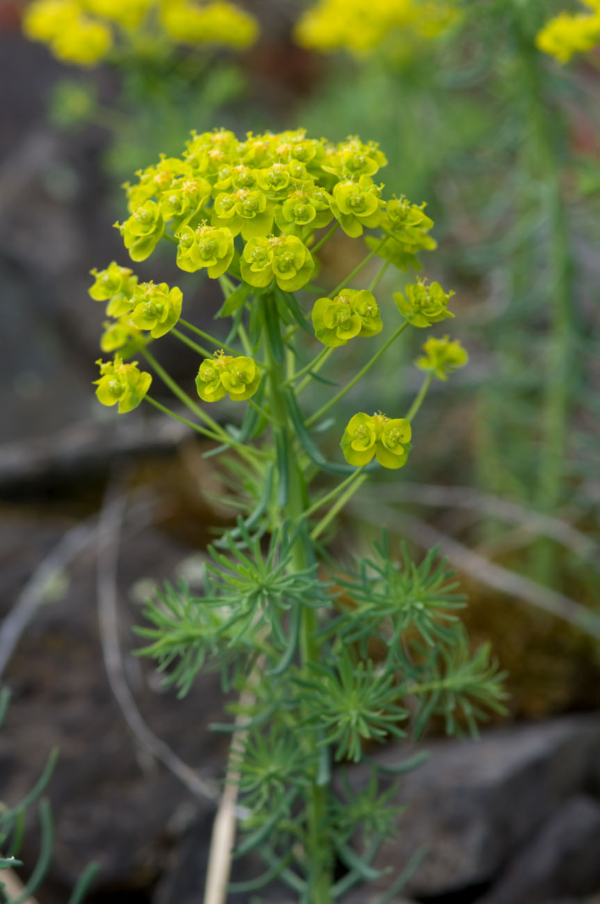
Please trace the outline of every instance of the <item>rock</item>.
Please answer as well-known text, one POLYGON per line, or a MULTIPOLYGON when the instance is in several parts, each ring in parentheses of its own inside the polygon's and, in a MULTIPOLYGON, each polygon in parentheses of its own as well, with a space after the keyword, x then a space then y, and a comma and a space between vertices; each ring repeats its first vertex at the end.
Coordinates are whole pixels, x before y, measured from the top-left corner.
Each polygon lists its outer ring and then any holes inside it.
MULTIPOLYGON (((432 753, 428 763, 403 778, 397 802, 408 806, 397 822, 398 838, 384 844, 376 862, 377 867, 391 866, 397 871, 422 845, 430 849, 427 857, 407 887, 407 892, 413 896, 443 894, 489 882, 507 862, 518 846, 526 842, 574 795, 592 790, 597 777, 597 762, 600 755, 600 719, 596 716, 575 716, 534 724, 489 731, 480 742, 434 741, 423 746, 432 753)), ((374 754, 377 762, 392 764, 407 758, 415 751, 398 742, 374 754)), ((349 770, 350 780, 358 785, 365 781, 367 772, 361 766, 349 770)))
MULTIPOLYGON (((63 596, 43 605, 9 664, 5 679, 14 692, 6 723, 0 733, 0 799, 15 803, 34 785, 53 746, 60 748, 59 762, 48 789, 56 823, 54 860, 48 882, 65 891, 91 860, 99 860, 102 869, 97 884, 115 893, 120 889, 149 889, 163 870, 171 849, 193 819, 211 819, 213 803, 197 799, 139 745, 123 718, 108 685, 100 648, 95 599, 95 556, 92 550, 81 555, 69 571, 68 585, 62 580, 63 596)), ((191 550, 154 528, 134 536, 124 535, 119 568, 120 610, 122 617, 121 640, 130 687, 147 725, 188 764, 200 770, 203 776, 219 778, 230 739, 208 731, 208 723, 222 719, 223 701, 217 674, 203 674, 188 697, 179 702, 173 691, 159 692, 153 667, 127 654, 129 649, 141 645, 131 632, 132 625, 143 621, 138 606, 130 601, 130 592, 142 577, 158 580, 172 576, 180 562, 188 558, 191 550)), ((64 523, 45 523, 38 518, 5 518, 0 534, 11 541, 6 557, 14 566, 3 583, 0 613, 7 611, 27 572, 48 550, 64 530, 64 523)), ((34 833, 28 832, 24 860, 30 864, 37 857, 34 833)))
POLYGON ((600 805, 587 796, 579 795, 567 801, 545 824, 530 843, 524 847, 512 861, 492 892, 484 897, 479 904, 540 904, 553 895, 570 895, 578 896, 591 893, 600 887, 600 805))

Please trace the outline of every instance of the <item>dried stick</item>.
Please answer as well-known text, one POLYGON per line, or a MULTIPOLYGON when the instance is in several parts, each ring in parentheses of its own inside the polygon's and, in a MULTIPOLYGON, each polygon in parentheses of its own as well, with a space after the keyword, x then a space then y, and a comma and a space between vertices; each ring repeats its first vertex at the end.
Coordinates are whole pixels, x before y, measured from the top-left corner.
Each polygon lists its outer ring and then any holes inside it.
MULTIPOLYGON (((62 571, 84 550, 94 542, 99 528, 97 516, 92 516, 69 529, 36 569, 19 595, 15 604, 0 626, 0 680, 24 632, 33 619, 42 600, 49 583, 56 573, 62 571)), ((130 514, 141 518, 138 528, 148 523, 149 515, 155 503, 146 501, 131 507, 130 514)))
POLYGON ((480 582, 500 592, 525 602, 564 620, 593 636, 600 638, 600 618, 589 611, 579 603, 528 578, 493 563, 422 521, 394 510, 384 505, 378 505, 376 515, 371 514, 371 508, 364 503, 354 502, 351 507, 355 515, 363 521, 405 531, 422 547, 439 546, 444 554, 454 565, 480 582))
POLYGON ((106 670, 111 689, 127 723, 141 745, 145 748, 180 780, 195 797, 212 800, 218 799, 219 793, 217 783, 199 777, 196 772, 179 758, 167 743, 157 737, 146 724, 139 711, 126 681, 119 640, 117 575, 121 532, 127 504, 127 495, 112 484, 107 492, 100 517, 98 552, 97 595, 101 642, 106 670))
MULTIPOLYGON (((8 901, 17 900, 23 893, 25 887, 21 881, 13 871, 12 869, 8 869, 0 871, 0 884, 4 884, 5 888, 4 890, 8 901)), ((29 896, 22 904, 39 904, 33 896, 29 896)))
MULTIPOLYGON (((221 797, 213 825, 203 904, 225 904, 230 873, 235 838, 237 818, 240 814, 237 805, 240 775, 237 763, 244 752, 247 734, 245 730, 236 730, 233 735, 230 750, 224 791, 221 797)), ((250 707, 254 702, 255 698, 251 687, 247 687, 242 693, 239 701, 242 708, 250 707)), ((248 718, 239 713, 234 724, 239 725, 248 718)))
POLYGON ((72 527, 39 565, 23 589, 15 604, 3 621, 0 630, 0 679, 23 633, 33 618, 51 579, 56 573, 61 571, 82 551, 91 543, 97 532, 97 518, 94 516, 72 527))
POLYGON ((429 506, 451 507, 478 510, 491 517, 517 523, 523 530, 553 539, 583 558, 591 558, 596 555, 600 546, 596 541, 563 520, 533 511, 517 503, 489 494, 485 494, 469 487, 433 485, 406 482, 384 487, 370 487, 370 496, 376 495, 388 500, 412 502, 429 506))

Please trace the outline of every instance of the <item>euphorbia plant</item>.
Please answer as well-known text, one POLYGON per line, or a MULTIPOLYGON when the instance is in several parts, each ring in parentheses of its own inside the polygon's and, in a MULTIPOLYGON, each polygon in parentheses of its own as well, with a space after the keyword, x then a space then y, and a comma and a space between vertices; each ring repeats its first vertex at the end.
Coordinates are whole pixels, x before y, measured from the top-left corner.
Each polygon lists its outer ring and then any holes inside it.
POLYGON ((185 694, 202 666, 213 659, 221 666, 224 689, 240 692, 240 703, 231 707, 246 735, 244 748, 236 747, 236 778, 246 811, 238 854, 257 849, 267 869, 251 886, 255 889, 279 877, 303 903, 329 904, 358 883, 381 875, 371 865, 393 822, 395 810, 377 790, 379 766, 372 764, 373 779, 363 791, 349 797, 331 782, 332 762, 360 761, 370 743, 421 731, 431 716, 442 715, 450 732, 474 727, 487 709, 501 709, 501 683, 486 646, 472 656, 456 612, 464 602, 449 574, 432 553, 417 567, 404 551, 398 562, 385 542, 377 546, 371 560, 335 562, 334 520, 345 504, 377 468, 400 470, 410 457, 413 421, 434 376, 442 379, 467 360, 460 343, 429 338, 418 364, 428 375, 409 412, 355 413, 344 427, 335 420, 335 406, 408 327, 424 328, 453 316, 447 308, 451 293, 421 279, 389 299, 380 295, 381 277, 390 268, 418 268, 417 252, 436 247, 429 233, 433 224, 422 209, 403 198, 386 200, 375 176, 387 161, 378 147, 353 138, 339 145, 307 138, 302 131, 237 138, 228 131, 193 136, 181 158, 161 160, 127 188, 131 215, 119 228, 134 261, 146 259, 160 240, 176 244, 179 267, 220 280, 225 300, 219 316, 233 319, 225 341, 213 337, 181 316, 182 292, 165 284, 139 283, 130 269, 113 264, 95 276, 91 297, 108 303, 109 322, 102 340, 103 351, 116 351, 114 362, 102 363, 97 392, 100 402, 128 411, 144 400, 219 444, 214 452, 236 451, 247 513, 212 546, 204 596, 196 599, 185 586, 169 587, 146 606, 151 626, 138 629, 151 643, 141 652, 156 658, 168 681, 185 694), (342 345, 374 343, 374 355, 342 390, 328 390, 318 411, 303 411, 300 395, 342 345), (369 251, 353 272, 329 293, 314 286, 320 250, 339 226, 355 242, 366 240, 369 251), (196 399, 174 381, 155 358, 154 341, 166 334, 197 352, 196 399), (128 358, 142 359, 190 412, 186 419, 150 395, 152 376, 128 358), (223 426, 206 408, 225 397, 241 403, 238 426, 223 426), (344 455, 330 461, 321 448, 326 429, 334 433, 344 455), (363 268, 378 257, 381 264, 367 288, 359 286, 363 268), (320 474, 335 482, 331 488, 313 489, 320 474), (333 408, 334 421, 322 420, 333 408))

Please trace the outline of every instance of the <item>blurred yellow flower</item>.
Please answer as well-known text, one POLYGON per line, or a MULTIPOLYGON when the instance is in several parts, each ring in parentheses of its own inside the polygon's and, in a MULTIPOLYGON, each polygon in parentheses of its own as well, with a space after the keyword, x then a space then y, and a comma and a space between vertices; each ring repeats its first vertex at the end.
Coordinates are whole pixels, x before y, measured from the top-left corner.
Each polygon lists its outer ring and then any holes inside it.
POLYGON ((137 48, 143 47, 140 37, 157 37, 168 44, 211 44, 240 48, 250 46, 258 37, 258 25, 256 19, 229 0, 33 0, 26 9, 23 18, 23 31, 28 38, 48 44, 52 53, 62 61, 82 66, 96 65, 124 40, 135 38, 137 48))
POLYGON ((442 32, 461 15, 454 3, 447 0, 318 0, 300 19, 296 27, 295 36, 297 43, 305 48, 325 52, 344 48, 357 55, 366 55, 376 50, 397 30, 405 30, 413 37, 434 38, 442 32))
POLYGON ((538 48, 542 51, 553 56, 561 63, 567 63, 574 54, 590 52, 600 41, 600 0, 582 0, 591 9, 591 13, 562 13, 548 21, 542 30, 538 33, 536 41, 538 48))

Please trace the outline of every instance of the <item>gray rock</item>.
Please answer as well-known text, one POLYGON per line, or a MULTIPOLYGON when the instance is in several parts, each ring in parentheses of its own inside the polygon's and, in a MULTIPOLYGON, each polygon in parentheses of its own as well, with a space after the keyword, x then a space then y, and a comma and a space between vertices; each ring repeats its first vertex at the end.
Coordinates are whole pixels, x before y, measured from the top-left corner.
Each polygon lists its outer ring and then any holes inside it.
MULTIPOLYGON (((538 829, 573 795, 591 790, 597 778, 597 762, 600 755, 600 719, 596 716, 577 716, 558 719, 547 722, 490 731, 478 742, 435 741, 426 745, 432 755, 427 763, 404 778, 397 802, 409 805, 398 820, 396 840, 385 843, 377 860, 377 867, 391 866, 396 870, 424 845, 430 852, 406 889, 409 894, 415 896, 447 893, 490 881, 506 863, 518 846, 530 840, 538 829)), ((405 759, 414 751, 404 744, 393 744, 376 754, 378 762, 391 764, 405 759)), ((358 766, 350 771, 351 780, 359 785, 366 780, 366 770, 358 766)))
POLYGON ((597 890, 600 886, 600 805, 587 796, 579 795, 567 801, 543 827, 529 845, 525 846, 511 862, 506 871, 491 893, 484 897, 480 904, 539 904, 554 895, 568 895, 581 896, 597 890))
MULTIPOLYGON (((210 821, 214 804, 192 798, 189 791, 141 748, 123 718, 108 685, 100 648, 95 600, 95 554, 92 550, 81 555, 69 571, 69 582, 57 581, 57 593, 64 582, 63 597, 47 600, 26 633, 9 664, 5 677, 14 694, 6 722, 0 734, 0 799, 15 803, 34 785, 53 746, 60 748, 58 765, 48 789, 55 818, 55 850, 49 882, 67 890, 91 859, 99 861, 101 868, 97 885, 117 894, 122 889, 149 889, 166 866, 170 852, 195 818, 210 821)), ((124 536, 119 567, 121 638, 129 685, 147 725, 188 763, 206 777, 219 778, 230 739, 208 731, 208 723, 223 719, 223 702, 217 674, 204 674, 187 698, 177 701, 174 691, 160 692, 153 666, 126 654, 140 643, 131 632, 132 625, 143 622, 138 603, 129 603, 130 591, 142 577, 158 580, 172 576, 180 562, 189 556, 191 550, 153 528, 135 536, 124 536)), ((7 610, 31 568, 54 544, 65 528, 64 523, 32 517, 6 518, 0 525, 0 539, 8 541, 0 559, 3 575, 0 616, 7 610)), ((37 858, 34 832, 28 832, 23 858, 28 864, 37 858)))

